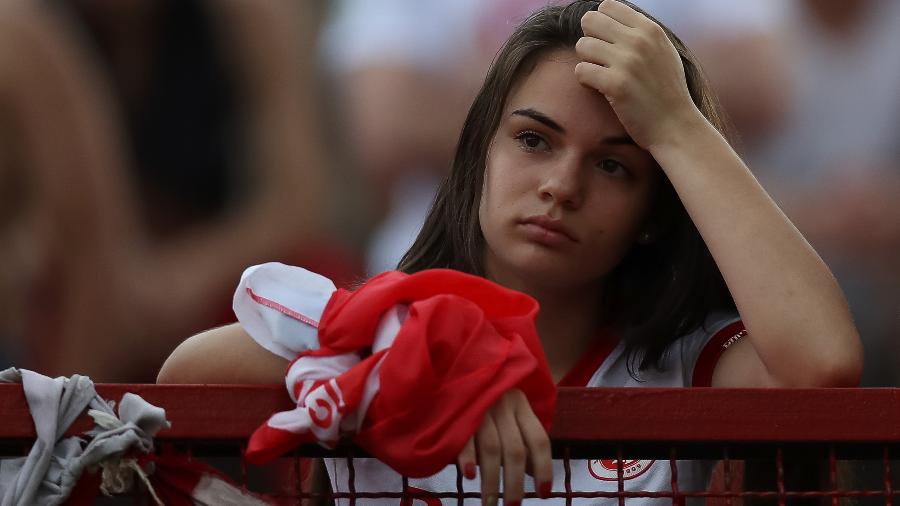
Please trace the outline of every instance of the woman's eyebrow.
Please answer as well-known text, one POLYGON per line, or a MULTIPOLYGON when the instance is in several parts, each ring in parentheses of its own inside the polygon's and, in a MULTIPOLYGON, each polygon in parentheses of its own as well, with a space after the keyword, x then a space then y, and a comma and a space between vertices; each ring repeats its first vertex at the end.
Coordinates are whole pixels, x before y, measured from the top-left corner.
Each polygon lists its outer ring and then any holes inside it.
MULTIPOLYGON (((519 109, 512 112, 511 115, 515 115, 527 117, 539 122, 559 133, 563 134, 567 133, 562 126, 545 114, 532 108, 519 109)), ((600 144, 615 146, 633 146, 638 147, 636 142, 627 134, 625 135, 607 137, 600 140, 600 144)))
POLYGON ((546 115, 532 108, 526 109, 519 109, 512 112, 511 115, 525 116, 539 122, 561 134, 565 134, 565 130, 563 127, 546 115))
POLYGON ((623 145, 639 147, 635 141, 631 137, 627 135, 623 135, 621 136, 617 136, 607 137, 601 140, 602 144, 617 146, 623 145))

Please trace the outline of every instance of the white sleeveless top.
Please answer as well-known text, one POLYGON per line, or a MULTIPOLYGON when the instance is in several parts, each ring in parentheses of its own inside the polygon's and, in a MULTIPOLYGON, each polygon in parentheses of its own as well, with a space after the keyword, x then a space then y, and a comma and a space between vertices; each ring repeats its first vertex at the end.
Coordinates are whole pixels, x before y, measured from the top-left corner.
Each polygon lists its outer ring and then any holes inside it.
MULTIPOLYGON (((628 358, 622 343, 603 349, 599 347, 583 359, 560 384, 564 386, 608 387, 675 387, 708 386, 716 362, 723 351, 746 334, 738 317, 733 314, 714 314, 709 317, 704 326, 672 343, 664 360, 662 372, 655 369, 640 372, 636 380, 628 371, 628 358)), ((617 492, 617 461, 602 459, 570 461, 571 490, 585 492, 617 492)), ((623 467, 625 491, 671 491, 671 473, 669 460, 626 460, 623 467)), ((374 459, 353 459, 355 492, 402 492, 402 477, 385 465, 374 459)), ((706 491, 713 463, 706 461, 677 461, 679 491, 706 491)), ((434 476, 407 480, 410 490, 444 493, 457 491, 457 468, 451 465, 434 476)), ((325 463, 333 490, 339 492, 349 492, 349 472, 347 459, 326 459, 325 463)), ((565 492, 565 474, 563 462, 556 459, 553 464, 553 492, 565 492)), ((426 506, 457 505, 458 499, 416 498, 407 506, 426 506)), ((617 504, 617 498, 574 498, 571 503, 577 506, 617 504)), ((524 505, 565 504, 564 498, 550 499, 524 499, 524 505)), ((401 504, 399 499, 366 499, 362 500, 365 505, 382 506, 401 504)), ((463 479, 463 492, 481 492, 478 478, 471 480, 463 479)), ((640 504, 655 505, 671 504, 671 499, 647 499, 640 499, 640 504)), ((534 492, 534 484, 530 477, 525 476, 525 492, 534 492)), ((464 505, 481 505, 480 499, 465 499, 464 505)), ((336 506, 349 506, 349 499, 336 499, 336 506)))

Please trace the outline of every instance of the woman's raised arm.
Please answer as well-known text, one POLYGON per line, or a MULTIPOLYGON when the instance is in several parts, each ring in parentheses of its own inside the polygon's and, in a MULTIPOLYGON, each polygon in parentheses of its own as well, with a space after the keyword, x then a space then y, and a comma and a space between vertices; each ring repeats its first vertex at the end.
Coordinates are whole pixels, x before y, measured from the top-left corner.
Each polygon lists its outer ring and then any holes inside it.
POLYGON ((659 25, 619 2, 609 0, 581 20, 586 36, 577 46, 578 55, 585 60, 575 68, 579 81, 604 93, 625 128, 639 145, 650 152, 672 183, 722 273, 750 337, 726 350, 713 376, 713 386, 857 386, 862 368, 862 347, 841 289, 823 261, 768 195, 720 133, 702 115, 690 98, 678 53, 659 25))

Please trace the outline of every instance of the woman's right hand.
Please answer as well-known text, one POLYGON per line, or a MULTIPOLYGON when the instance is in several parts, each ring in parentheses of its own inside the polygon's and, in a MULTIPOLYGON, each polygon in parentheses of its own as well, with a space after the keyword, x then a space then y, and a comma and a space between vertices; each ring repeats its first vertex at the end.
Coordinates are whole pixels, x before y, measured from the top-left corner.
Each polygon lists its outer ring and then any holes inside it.
POLYGON ((536 490, 541 497, 549 496, 552 485, 552 462, 549 438, 541 423, 532 410, 524 393, 514 388, 504 394, 486 414, 477 432, 467 443, 458 459, 458 465, 467 479, 474 479, 476 474, 476 463, 480 468, 482 504, 496 506, 499 495, 500 469, 503 468, 503 497, 505 505, 518 506, 523 498, 523 483, 526 470, 533 476, 536 490))

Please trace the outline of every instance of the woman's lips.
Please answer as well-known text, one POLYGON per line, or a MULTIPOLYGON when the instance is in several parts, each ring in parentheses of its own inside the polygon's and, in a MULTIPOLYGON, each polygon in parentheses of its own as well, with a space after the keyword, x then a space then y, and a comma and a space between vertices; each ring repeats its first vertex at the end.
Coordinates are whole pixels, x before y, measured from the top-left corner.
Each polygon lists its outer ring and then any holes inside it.
POLYGON ((576 237, 558 220, 543 215, 529 217, 519 223, 522 228, 526 237, 530 240, 547 246, 556 247, 562 246, 569 243, 578 242, 576 237))

